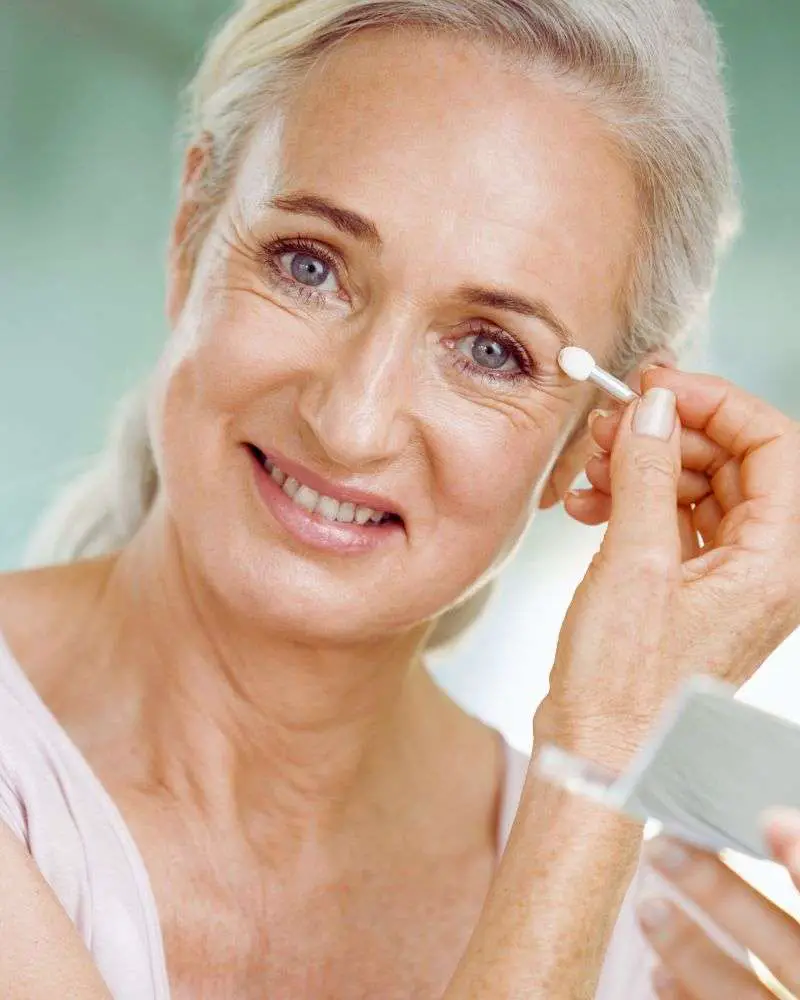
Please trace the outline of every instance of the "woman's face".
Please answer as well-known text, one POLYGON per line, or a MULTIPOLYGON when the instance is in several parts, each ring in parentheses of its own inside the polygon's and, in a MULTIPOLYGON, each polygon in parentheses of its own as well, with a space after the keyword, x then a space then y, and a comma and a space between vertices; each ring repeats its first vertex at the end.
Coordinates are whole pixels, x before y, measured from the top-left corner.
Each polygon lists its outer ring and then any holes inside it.
MULTIPOLYGON (((505 68, 494 54, 453 39, 373 32, 354 37, 328 55, 308 78, 288 110, 281 142, 267 124, 254 137, 230 195, 188 281, 179 260, 172 273, 171 305, 174 333, 163 360, 158 447, 168 511, 185 555, 239 609, 287 629, 344 641, 376 638, 426 620, 457 600, 507 554, 528 521, 566 439, 584 410, 587 390, 568 381, 555 362, 565 337, 603 356, 621 329, 621 296, 631 265, 638 222, 633 178, 597 120, 582 104, 545 79, 535 82, 505 68), (291 498, 280 484, 285 474, 305 486, 291 498), (367 509, 390 516, 362 525, 367 509)), ((190 190, 182 215, 191 213, 190 190)))

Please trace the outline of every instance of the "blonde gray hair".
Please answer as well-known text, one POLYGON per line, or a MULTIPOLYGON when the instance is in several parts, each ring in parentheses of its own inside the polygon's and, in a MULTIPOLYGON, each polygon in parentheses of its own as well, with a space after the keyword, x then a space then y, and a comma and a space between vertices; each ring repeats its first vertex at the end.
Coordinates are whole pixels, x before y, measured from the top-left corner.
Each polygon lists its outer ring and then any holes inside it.
MULTIPOLYGON (((715 27, 697 0, 245 0, 210 41, 197 75, 188 89, 187 141, 208 144, 211 165, 202 179, 189 249, 195 256, 226 198, 251 135, 268 113, 276 113, 321 56, 357 31, 396 27, 451 33, 494 47, 513 59, 522 71, 545 69, 564 86, 579 92, 605 121, 635 173, 643 212, 639 257, 625 299, 626 332, 610 365, 623 372, 648 352, 675 344, 702 325, 721 250, 737 228, 738 205, 726 101, 721 79, 721 51, 715 27)), ((159 482, 147 430, 145 388, 123 400, 105 453, 81 479, 68 488, 43 523, 29 551, 34 562, 59 562, 97 555, 125 545, 141 525, 156 494, 159 482)), ((487 596, 479 592, 461 607, 445 613, 433 635, 433 643, 451 638, 475 617, 487 596)))

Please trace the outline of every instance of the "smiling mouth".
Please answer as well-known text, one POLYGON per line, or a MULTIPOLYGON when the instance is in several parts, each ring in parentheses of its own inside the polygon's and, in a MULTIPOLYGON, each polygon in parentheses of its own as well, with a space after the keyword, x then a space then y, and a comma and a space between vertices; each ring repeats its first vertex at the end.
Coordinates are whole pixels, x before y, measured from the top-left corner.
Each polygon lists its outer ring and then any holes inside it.
POLYGON ((310 515, 314 515, 325 521, 376 528, 393 524, 403 524, 402 518, 394 512, 377 510, 366 505, 345 500, 338 500, 317 491, 283 472, 278 465, 256 446, 248 443, 247 447, 253 457, 264 469, 292 502, 310 515))

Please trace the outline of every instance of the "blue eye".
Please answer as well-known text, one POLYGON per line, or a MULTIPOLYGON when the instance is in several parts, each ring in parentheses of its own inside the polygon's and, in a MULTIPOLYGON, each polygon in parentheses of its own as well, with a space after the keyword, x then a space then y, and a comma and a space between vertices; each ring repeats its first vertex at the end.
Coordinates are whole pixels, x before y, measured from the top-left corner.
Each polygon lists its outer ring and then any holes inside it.
POLYGON ((281 259, 290 257, 289 271, 292 277, 300 283, 313 287, 321 286, 331 273, 331 268, 323 261, 316 257, 304 252, 291 252, 282 255, 281 259))
POLYGON ((498 338, 487 334, 475 334, 462 338, 458 343, 458 349, 474 363, 477 367, 495 372, 506 372, 511 373, 520 371, 521 367, 511 348, 498 338))
POLYGON ((321 305, 343 297, 343 292, 339 280, 340 262, 333 252, 302 237, 276 238, 272 241, 261 245, 260 254, 272 281, 288 294, 308 304, 321 305))

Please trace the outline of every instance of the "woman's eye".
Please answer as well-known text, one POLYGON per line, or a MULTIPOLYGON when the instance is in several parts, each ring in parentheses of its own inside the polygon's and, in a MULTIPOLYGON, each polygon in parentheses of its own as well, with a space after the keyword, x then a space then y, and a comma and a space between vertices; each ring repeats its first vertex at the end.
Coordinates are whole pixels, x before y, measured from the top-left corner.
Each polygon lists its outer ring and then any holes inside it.
POLYGON ((476 334, 462 338, 457 345, 458 349, 478 367, 487 370, 495 372, 517 372, 521 370, 520 365, 512 350, 499 340, 485 334, 476 334))
POLYGON ((279 259, 281 266, 288 275, 300 285, 322 292, 328 291, 333 292, 339 291, 335 275, 331 266, 320 258, 307 252, 291 251, 280 255, 279 259), (330 278, 333 284, 327 288, 323 286, 330 278))

